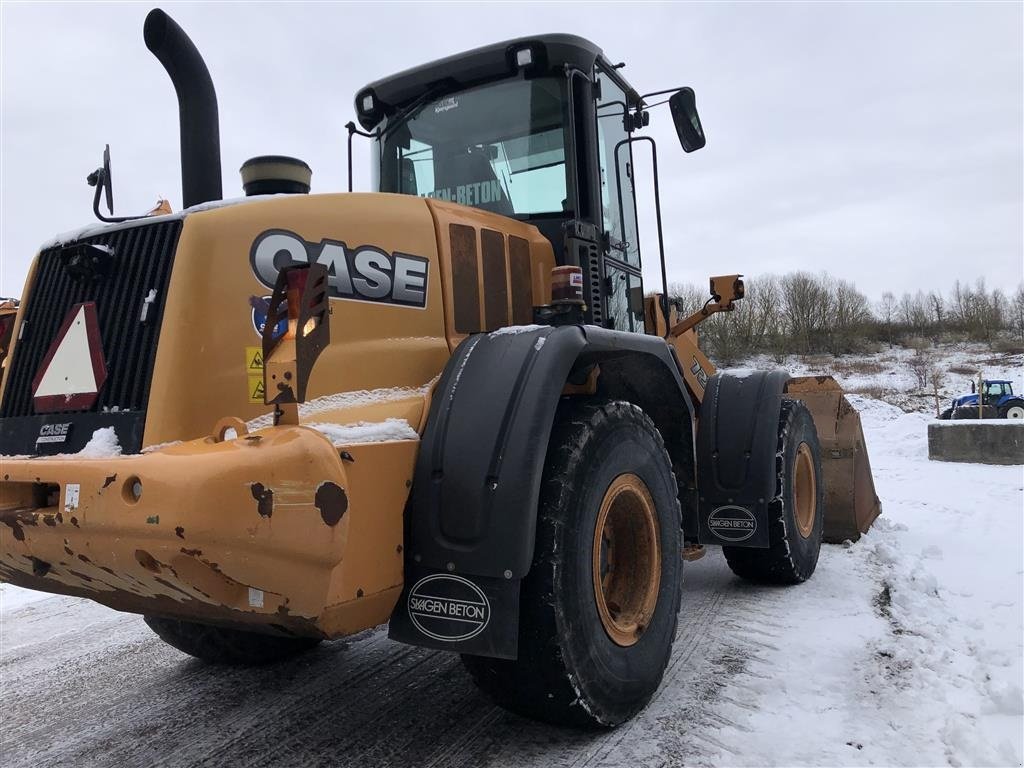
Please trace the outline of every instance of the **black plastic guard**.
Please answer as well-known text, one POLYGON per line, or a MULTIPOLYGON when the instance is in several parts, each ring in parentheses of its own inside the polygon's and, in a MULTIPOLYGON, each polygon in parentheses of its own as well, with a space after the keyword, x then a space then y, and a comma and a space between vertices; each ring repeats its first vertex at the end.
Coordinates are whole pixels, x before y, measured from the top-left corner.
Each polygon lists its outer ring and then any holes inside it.
POLYGON ((511 659, 517 659, 520 580, 461 575, 407 564, 405 572, 405 587, 389 623, 389 638, 421 646, 482 656, 511 659))
POLYGON ((523 578, 530 567, 535 531, 537 497, 550 431, 561 392, 571 367, 588 341, 579 325, 558 328, 540 327, 536 330, 473 335, 460 345, 449 362, 435 390, 416 465, 407 513, 408 527, 407 557, 425 568, 498 578, 523 578))
MULTIPOLYGON (((584 368, 597 362, 613 390, 599 394, 620 397, 623 377, 631 376, 633 387, 646 391, 658 408, 674 402, 676 422, 686 425, 686 447, 692 447, 689 416, 693 409, 670 347, 661 338, 573 324, 561 327, 529 326, 467 337, 456 350, 435 389, 416 464, 406 515, 406 587, 390 621, 389 637, 402 642, 485 656, 516 658, 519 584, 532 564, 537 522, 537 507, 549 437, 562 391, 574 365, 584 368), (448 615, 474 603, 487 603, 487 625, 472 637, 463 638, 453 629, 458 623, 427 615, 432 611, 448 615), (411 601, 434 593, 417 594, 417 586, 444 587, 443 599, 433 603, 411 601), (448 627, 449 639, 434 637, 446 633, 423 629, 430 624, 448 627)), ((454 619, 480 620, 474 609, 471 616, 457 615, 454 619)))
POLYGON ((790 377, 786 371, 755 372, 744 377, 718 374, 709 378, 700 412, 697 440, 698 540, 704 544, 767 548, 769 544, 767 508, 776 494, 776 456, 779 419, 783 393, 790 377))

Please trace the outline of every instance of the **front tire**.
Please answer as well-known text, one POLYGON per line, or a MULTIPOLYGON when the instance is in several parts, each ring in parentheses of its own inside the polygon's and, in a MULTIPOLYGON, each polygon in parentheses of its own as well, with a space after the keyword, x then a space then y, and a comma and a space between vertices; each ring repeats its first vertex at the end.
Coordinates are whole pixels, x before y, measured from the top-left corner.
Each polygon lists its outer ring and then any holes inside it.
POLYGON ((522 584, 518 659, 514 661, 468 656, 462 659, 477 684, 500 705, 526 717, 561 725, 610 727, 627 720, 644 707, 656 691, 668 662, 675 633, 681 593, 681 524, 676 482, 660 433, 639 407, 619 401, 580 405, 566 400, 560 407, 549 444, 540 500, 536 546, 532 568, 522 584))
POLYGON ((819 556, 824 520, 824 485, 821 466, 821 449, 812 416, 804 404, 796 400, 783 400, 780 414, 776 455, 776 497, 768 507, 770 544, 768 549, 723 546, 723 553, 731 570, 740 577, 753 582, 776 584, 796 584, 807 580, 814 572, 819 556))
POLYGON ((269 664, 299 654, 319 644, 320 639, 310 638, 285 637, 226 628, 198 623, 145 615, 144 621, 160 639, 178 650, 211 664, 239 666, 257 666, 269 664))

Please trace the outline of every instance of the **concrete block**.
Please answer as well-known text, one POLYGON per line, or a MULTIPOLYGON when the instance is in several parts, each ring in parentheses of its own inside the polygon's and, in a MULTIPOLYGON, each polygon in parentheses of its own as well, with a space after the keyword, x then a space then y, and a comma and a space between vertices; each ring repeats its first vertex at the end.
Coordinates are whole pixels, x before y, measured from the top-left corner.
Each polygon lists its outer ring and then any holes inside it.
POLYGON ((1009 465, 1024 464, 1024 420, 982 419, 983 420, 936 421, 928 424, 928 439, 929 459, 941 461, 1009 465))

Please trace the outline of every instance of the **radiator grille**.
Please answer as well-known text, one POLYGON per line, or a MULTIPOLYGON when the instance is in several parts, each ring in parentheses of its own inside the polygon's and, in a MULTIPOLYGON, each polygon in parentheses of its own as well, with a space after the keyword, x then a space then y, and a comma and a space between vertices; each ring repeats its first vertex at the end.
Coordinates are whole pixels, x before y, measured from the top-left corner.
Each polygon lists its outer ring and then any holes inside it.
POLYGON ((32 381, 67 312, 76 303, 95 301, 108 377, 91 412, 146 410, 157 342, 175 250, 182 223, 181 219, 126 227, 84 238, 76 242, 109 246, 114 251, 108 275, 86 278, 71 274, 62 263, 61 252, 67 245, 48 249, 41 253, 33 285, 28 293, 21 337, 15 348, 0 415, 3 419, 33 415, 32 381), (151 291, 156 292, 143 323, 140 318, 144 301, 151 291))

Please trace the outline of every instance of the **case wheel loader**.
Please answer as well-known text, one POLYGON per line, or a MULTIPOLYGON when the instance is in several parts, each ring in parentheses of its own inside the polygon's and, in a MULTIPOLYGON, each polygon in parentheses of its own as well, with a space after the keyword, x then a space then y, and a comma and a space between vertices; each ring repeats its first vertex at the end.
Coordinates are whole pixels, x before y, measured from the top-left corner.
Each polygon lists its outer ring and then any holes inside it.
POLYGON ((222 199, 216 95, 206 65, 187 36, 165 13, 153 10, 143 36, 174 82, 180 111, 183 211, 113 217, 109 153, 93 175, 95 213, 104 222, 44 244, 33 263, 18 311, 0 399, 0 578, 23 587, 92 599, 112 608, 141 614, 160 637, 178 649, 213 663, 265 663, 385 623, 396 641, 460 653, 476 683, 504 707, 554 723, 611 727, 633 716, 653 696, 668 662, 680 610, 682 566, 717 544, 738 576, 755 582, 797 584, 813 575, 821 542, 857 538, 880 512, 859 420, 833 379, 766 372, 740 377, 719 373, 697 346, 696 325, 744 297, 739 274, 712 278, 705 308, 681 319, 667 301, 659 198, 657 250, 639 242, 635 190, 643 182, 633 150, 650 144, 655 194, 658 155, 646 128, 655 96, 664 93, 684 151, 706 143, 691 88, 639 94, 593 43, 570 34, 522 38, 479 48, 375 81, 357 93, 348 143, 360 135, 373 144, 374 192, 310 194, 311 169, 293 157, 263 156, 241 166, 246 198, 222 199), (659 259, 663 285, 645 297, 640 257, 659 259))

